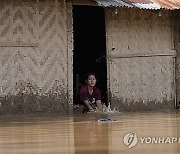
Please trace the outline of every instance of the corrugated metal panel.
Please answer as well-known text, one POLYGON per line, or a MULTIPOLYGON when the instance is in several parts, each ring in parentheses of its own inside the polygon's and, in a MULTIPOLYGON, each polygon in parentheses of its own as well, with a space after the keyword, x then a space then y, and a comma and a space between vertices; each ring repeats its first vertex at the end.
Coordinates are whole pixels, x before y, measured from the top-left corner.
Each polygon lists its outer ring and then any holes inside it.
POLYGON ((120 7, 118 6, 125 7, 123 6, 128 7, 132 7, 134 6, 120 0, 94 0, 97 2, 101 5, 106 6, 104 7, 113 6, 120 7))
POLYGON ((176 9, 180 9, 180 0, 94 0, 101 5, 105 6, 106 7, 112 6, 119 7, 136 7, 142 9, 168 9, 172 10, 176 9))

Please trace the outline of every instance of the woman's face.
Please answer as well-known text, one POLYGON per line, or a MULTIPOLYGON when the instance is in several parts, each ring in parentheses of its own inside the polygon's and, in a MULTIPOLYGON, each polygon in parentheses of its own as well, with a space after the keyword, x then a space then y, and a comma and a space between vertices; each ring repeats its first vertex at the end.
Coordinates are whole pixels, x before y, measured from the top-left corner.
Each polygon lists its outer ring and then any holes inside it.
POLYGON ((87 81, 87 85, 91 87, 94 87, 96 83, 96 79, 94 75, 89 75, 87 81))

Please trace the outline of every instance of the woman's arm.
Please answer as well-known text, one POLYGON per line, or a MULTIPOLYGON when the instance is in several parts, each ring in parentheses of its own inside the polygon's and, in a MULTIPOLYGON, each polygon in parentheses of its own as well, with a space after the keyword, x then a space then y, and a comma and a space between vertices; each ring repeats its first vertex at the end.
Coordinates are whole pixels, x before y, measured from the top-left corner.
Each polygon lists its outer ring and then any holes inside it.
POLYGON ((87 100, 83 100, 84 104, 88 107, 89 110, 94 110, 91 105, 91 102, 87 100))

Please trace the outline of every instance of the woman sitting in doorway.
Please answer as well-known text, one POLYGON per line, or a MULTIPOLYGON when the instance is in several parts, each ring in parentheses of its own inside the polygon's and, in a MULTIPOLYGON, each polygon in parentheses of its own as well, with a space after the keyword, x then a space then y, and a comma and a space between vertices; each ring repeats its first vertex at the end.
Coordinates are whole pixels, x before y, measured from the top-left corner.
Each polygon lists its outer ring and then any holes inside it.
POLYGON ((84 112, 88 112, 88 111, 92 112, 95 111, 94 105, 95 106, 96 106, 98 111, 102 112, 103 111, 102 107, 101 96, 101 91, 95 86, 96 84, 96 77, 94 73, 88 73, 85 81, 86 83, 86 85, 82 86, 80 90, 80 97, 83 102, 85 106, 83 113, 84 112))

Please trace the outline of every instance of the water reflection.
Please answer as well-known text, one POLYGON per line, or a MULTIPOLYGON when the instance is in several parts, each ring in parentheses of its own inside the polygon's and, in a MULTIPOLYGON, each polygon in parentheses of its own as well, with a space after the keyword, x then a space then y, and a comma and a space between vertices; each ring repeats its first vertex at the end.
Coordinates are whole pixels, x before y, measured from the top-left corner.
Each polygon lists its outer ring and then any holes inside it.
POLYGON ((125 134, 129 132, 136 132, 139 138, 142 137, 165 137, 163 138, 170 137, 178 137, 180 134, 178 133, 180 121, 179 120, 179 116, 175 114, 165 113, 144 113, 140 114, 125 114, 120 117, 119 117, 120 122, 109 126, 109 132, 110 132, 109 136, 111 136, 112 140, 111 145, 109 149, 109 154, 115 154, 120 152, 123 153, 129 154, 133 153, 151 154, 154 152, 158 154, 166 153, 173 154, 179 154, 179 148, 178 143, 170 144, 141 144, 139 140, 138 143, 135 147, 131 148, 133 149, 128 149, 128 148, 124 146, 123 141, 122 141, 125 134))
POLYGON ((180 143, 166 144, 141 144, 138 139, 138 144, 134 147, 129 149, 123 144, 123 136, 129 132, 136 132, 138 137, 180 137, 179 127, 180 129, 180 121, 179 114, 171 113, 120 113, 115 115, 111 115, 108 117, 117 120, 116 122, 108 123, 99 123, 97 120, 101 118, 107 118, 107 115, 93 114, 81 115, 77 115, 73 117, 62 117, 58 115, 30 116, 0 117, 0 154, 39 154, 52 154, 56 153, 61 154, 117 154, 121 153, 122 154, 145 154, 151 154, 154 152, 158 154, 164 153, 175 154, 180 154, 180 143))

